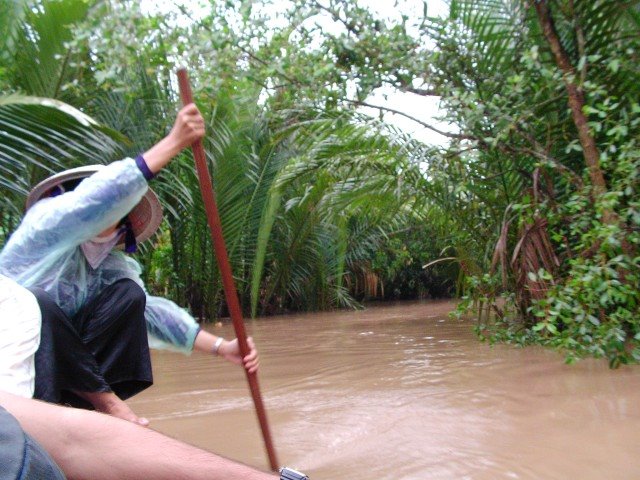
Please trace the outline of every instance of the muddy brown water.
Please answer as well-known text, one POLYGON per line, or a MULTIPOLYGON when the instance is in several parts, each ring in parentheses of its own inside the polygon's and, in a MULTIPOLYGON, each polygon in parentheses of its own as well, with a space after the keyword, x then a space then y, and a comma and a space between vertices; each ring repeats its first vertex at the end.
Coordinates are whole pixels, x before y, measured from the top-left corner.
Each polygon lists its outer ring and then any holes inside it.
MULTIPOLYGON (((259 380, 280 463, 302 469, 314 480, 545 479, 640 479, 640 367, 623 367, 612 372, 604 361, 588 360, 569 366, 558 353, 538 348, 526 348, 480 343, 473 334, 471 321, 450 320, 446 315, 455 305, 449 301, 384 305, 356 312, 339 312, 286 316, 247 321, 247 329, 258 344, 261 357, 259 380)), ((239 367, 197 353, 189 357, 169 352, 153 352, 155 385, 129 402, 137 413, 148 417, 158 431, 267 471, 268 464, 245 377, 239 367)), ((217 335, 234 337, 231 324, 207 327, 217 335)))

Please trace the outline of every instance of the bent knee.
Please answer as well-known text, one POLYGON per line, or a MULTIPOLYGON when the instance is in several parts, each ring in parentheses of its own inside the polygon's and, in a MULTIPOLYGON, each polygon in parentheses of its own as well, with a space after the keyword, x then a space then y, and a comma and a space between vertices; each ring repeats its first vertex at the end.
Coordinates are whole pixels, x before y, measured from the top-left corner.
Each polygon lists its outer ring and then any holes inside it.
POLYGON ((146 304, 146 294, 142 287, 132 279, 120 279, 111 286, 115 291, 115 295, 127 303, 131 309, 144 311, 146 304))

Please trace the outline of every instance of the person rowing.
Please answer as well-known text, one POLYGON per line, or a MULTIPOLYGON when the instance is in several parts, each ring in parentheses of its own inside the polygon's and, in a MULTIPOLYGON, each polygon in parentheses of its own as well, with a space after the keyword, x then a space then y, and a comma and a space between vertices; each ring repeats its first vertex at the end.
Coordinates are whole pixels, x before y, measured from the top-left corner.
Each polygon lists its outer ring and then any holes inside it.
POLYGON ((35 399, 97 410, 145 426, 148 420, 135 414, 124 401, 153 384, 149 345, 188 353, 196 351, 219 356, 252 372, 259 368, 259 357, 252 338, 246 339, 251 351, 242 359, 237 339, 229 341, 203 330, 190 314, 170 300, 148 294, 140 277, 141 267, 128 253, 134 253, 140 243, 150 238, 160 225, 162 218, 161 202, 147 184, 184 149, 205 135, 204 120, 196 106, 190 103, 180 110, 169 134, 141 156, 116 161, 108 165, 93 165, 71 169, 49 177, 34 187, 27 199, 27 213, 0 253, 0 273, 29 289, 35 296, 42 313, 40 345, 35 354, 35 399))

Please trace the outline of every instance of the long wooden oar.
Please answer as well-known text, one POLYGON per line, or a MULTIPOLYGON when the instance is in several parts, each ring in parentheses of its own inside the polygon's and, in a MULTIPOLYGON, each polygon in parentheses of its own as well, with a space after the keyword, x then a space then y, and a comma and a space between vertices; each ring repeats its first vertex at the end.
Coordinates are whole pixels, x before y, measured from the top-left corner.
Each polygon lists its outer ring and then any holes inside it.
MULTIPOLYGON (((250 352, 242 314, 223 236, 211 178, 207 167, 204 149, 199 139, 192 146, 201 192, 210 229, 215 252, 222 279, 226 299, 242 357, 246 356, 250 352)), ((246 374, 264 440, 271 469, 277 471, 278 465, 264 406, 262 401, 256 373, 250 373, 245 369, 246 374)), ((193 102, 193 97, 186 69, 178 69, 177 74, 182 102, 186 105, 193 102)))

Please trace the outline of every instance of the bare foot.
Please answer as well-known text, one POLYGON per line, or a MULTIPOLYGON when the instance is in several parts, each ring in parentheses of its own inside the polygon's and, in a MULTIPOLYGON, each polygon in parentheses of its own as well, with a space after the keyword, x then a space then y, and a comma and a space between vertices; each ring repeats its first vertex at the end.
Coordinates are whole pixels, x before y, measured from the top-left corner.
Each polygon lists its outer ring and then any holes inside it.
POLYGON ((97 411, 109 414, 115 417, 135 423, 145 427, 149 425, 149 420, 143 417, 138 417, 125 402, 112 392, 82 392, 76 391, 75 393, 92 404, 97 411))

